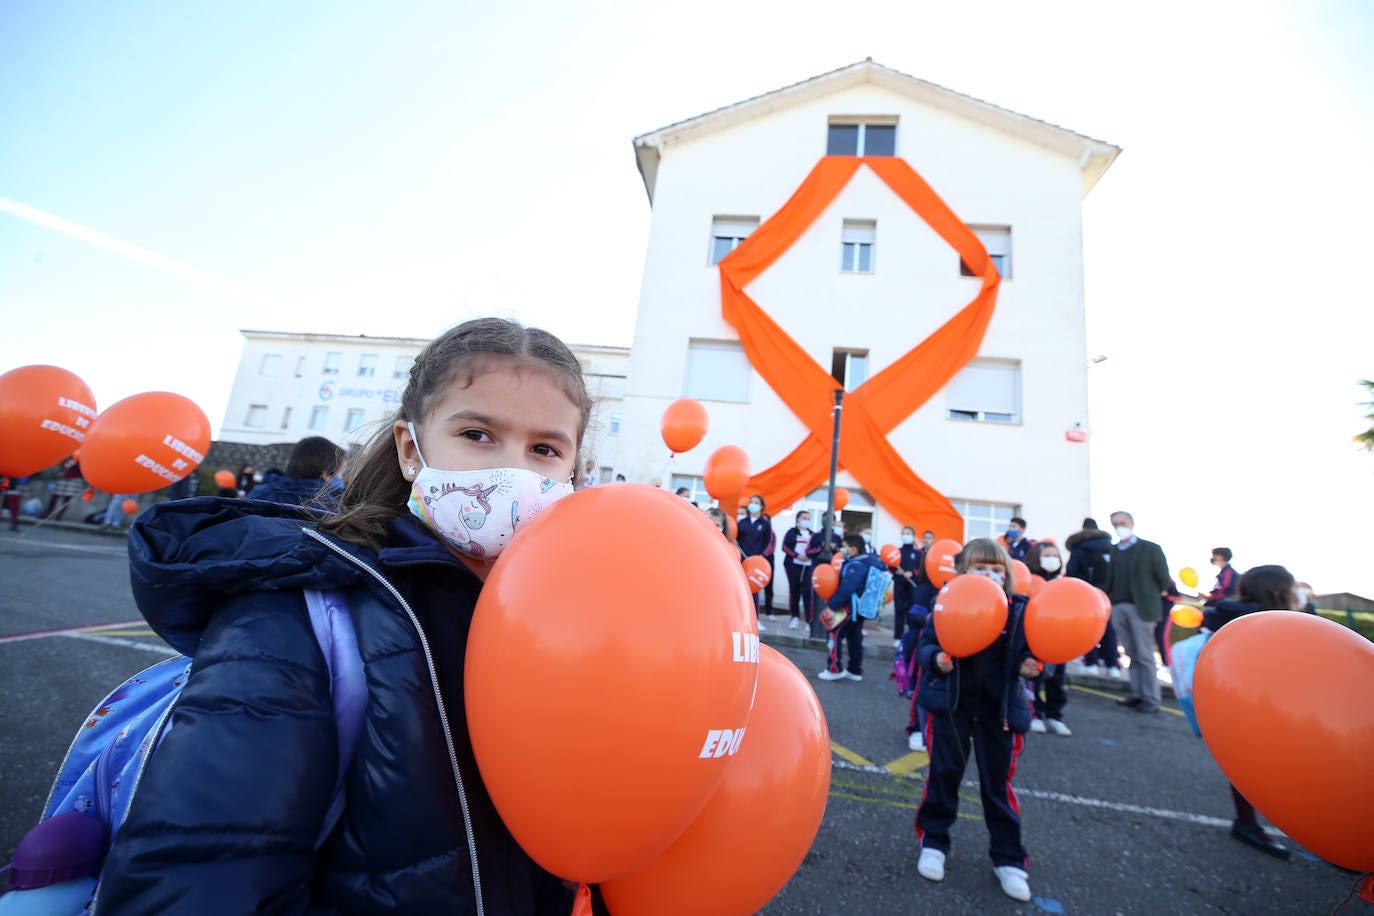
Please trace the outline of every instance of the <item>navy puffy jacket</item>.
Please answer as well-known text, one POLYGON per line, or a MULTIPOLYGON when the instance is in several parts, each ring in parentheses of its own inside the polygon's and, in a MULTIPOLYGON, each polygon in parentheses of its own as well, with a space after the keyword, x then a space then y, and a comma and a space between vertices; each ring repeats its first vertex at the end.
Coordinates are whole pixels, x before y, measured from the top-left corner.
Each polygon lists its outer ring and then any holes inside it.
POLYGON ((967 658, 953 658, 953 671, 943 674, 935 663, 935 656, 941 649, 936 631, 936 617, 933 613, 927 618, 917 649, 917 658, 922 670, 922 679, 917 699, 920 706, 933 713, 950 712, 959 705, 962 696, 966 701, 975 694, 998 698, 999 715, 1012 731, 1024 734, 1030 728, 1031 706, 1021 690, 1019 667, 1030 654, 1024 635, 1024 611, 1028 598, 1014 594, 1010 601, 1007 626, 990 647, 967 658), (979 681, 961 684, 961 677, 972 671, 982 672, 979 681))
POLYGON ((376 553, 317 533, 305 511, 251 500, 196 499, 164 503, 139 518, 129 539, 134 595, 155 632, 195 661, 165 740, 152 757, 104 867, 97 904, 100 913, 378 913, 478 913, 480 907, 486 914, 567 914, 572 892, 526 857, 498 816, 479 776, 466 728, 462 684, 466 637, 480 582, 427 531, 408 517, 393 521, 389 546, 376 553), (318 853, 313 849, 338 774, 338 754, 329 675, 301 596, 305 588, 342 589, 350 607, 368 687, 366 718, 346 780, 347 804, 339 825, 318 853))

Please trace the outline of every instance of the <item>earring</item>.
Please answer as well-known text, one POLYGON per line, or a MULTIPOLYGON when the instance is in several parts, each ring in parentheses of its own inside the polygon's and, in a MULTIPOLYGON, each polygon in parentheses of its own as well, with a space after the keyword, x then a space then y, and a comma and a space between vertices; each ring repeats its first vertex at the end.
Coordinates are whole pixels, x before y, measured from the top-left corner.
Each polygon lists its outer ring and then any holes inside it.
POLYGON ((409 466, 407 469, 407 477, 410 478, 416 476, 416 468, 413 466, 409 466))

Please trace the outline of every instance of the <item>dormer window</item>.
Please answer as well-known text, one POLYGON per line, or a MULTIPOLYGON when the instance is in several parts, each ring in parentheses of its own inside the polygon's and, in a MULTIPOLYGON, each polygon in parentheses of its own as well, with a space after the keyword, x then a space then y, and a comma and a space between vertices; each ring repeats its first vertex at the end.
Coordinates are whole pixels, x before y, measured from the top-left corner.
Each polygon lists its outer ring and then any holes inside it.
POLYGON ((895 120, 876 121, 872 120, 832 120, 828 128, 827 155, 862 156, 895 156, 895 138, 896 124, 895 120))

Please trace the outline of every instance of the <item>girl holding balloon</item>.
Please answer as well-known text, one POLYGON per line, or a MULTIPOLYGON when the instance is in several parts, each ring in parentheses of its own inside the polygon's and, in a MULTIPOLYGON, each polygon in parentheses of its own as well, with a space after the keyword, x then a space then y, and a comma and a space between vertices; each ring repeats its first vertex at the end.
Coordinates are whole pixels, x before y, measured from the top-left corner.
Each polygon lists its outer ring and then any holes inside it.
MULTIPOLYGON (((1062 737, 1071 736, 1072 732, 1063 720, 1063 711, 1067 703, 1068 697, 1065 686, 1065 665, 1047 665, 1045 671, 1032 681, 1034 697, 1031 731, 1037 733, 1051 732, 1062 737)), ((1036 543, 1027 553, 1026 562, 1031 574, 1040 576, 1046 582, 1055 580, 1062 574, 1064 561, 1059 549, 1053 542, 1047 540, 1036 543)))
POLYGON ((430 343, 414 363, 394 421, 369 441, 341 499, 339 513, 322 519, 298 508, 250 500, 197 499, 163 503, 135 523, 130 545, 135 596, 155 632, 195 660, 161 748, 151 757, 104 867, 98 903, 112 912, 381 912, 559 914, 571 912, 574 891, 527 856, 500 817, 475 762, 464 698, 465 651, 474 607, 491 568, 520 523, 570 492, 591 405, 576 357, 554 335, 497 318, 464 322, 430 343), (329 672, 307 610, 308 595, 323 590, 344 596, 365 677, 364 721, 349 759, 341 760, 329 672), (345 789, 343 812, 332 832, 319 837, 337 780, 345 789))
POLYGON ((766 614, 769 621, 774 620, 772 576, 777 543, 773 529, 771 516, 767 513, 766 502, 761 494, 753 494, 748 500, 745 516, 737 521, 738 543, 745 557, 760 556, 765 559, 770 575, 769 582, 756 596, 756 605, 761 614, 766 614))
POLYGON ((959 607, 941 607, 952 598, 949 590, 942 593, 923 630, 917 654, 924 673, 917 700, 925 712, 925 739, 930 761, 927 782, 915 820, 920 850, 918 873, 930 881, 943 881, 945 857, 951 846, 950 831, 957 818, 958 794, 972 744, 978 768, 985 824, 989 833, 994 872, 1005 895, 1021 901, 1031 900, 1027 871, 1028 855, 1022 843, 1019 807, 1011 781, 1031 718, 1030 708, 1022 693, 1021 679, 1035 677, 1040 664, 1031 656, 1024 637, 1023 616, 1027 598, 1014 592, 1011 560, 1004 547, 991 539, 979 538, 966 544, 955 560, 955 575, 982 576, 991 580, 1003 594, 1005 625, 985 648, 957 659, 943 649, 938 630, 942 619, 948 625, 958 622, 959 607))

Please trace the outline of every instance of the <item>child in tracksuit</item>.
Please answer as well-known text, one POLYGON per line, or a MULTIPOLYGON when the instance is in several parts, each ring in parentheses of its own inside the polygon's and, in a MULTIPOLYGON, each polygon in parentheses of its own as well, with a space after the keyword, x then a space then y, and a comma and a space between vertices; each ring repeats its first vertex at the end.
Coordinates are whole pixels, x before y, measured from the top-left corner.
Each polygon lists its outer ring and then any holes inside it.
POLYGON ((907 613, 907 631, 903 637, 899 653, 907 666, 912 689, 909 716, 905 730, 909 749, 913 751, 925 751, 924 726, 925 714, 919 705, 920 683, 923 673, 919 662, 918 649, 920 638, 939 591, 921 571, 918 582, 913 589, 912 605, 907 613))
POLYGON ((856 681, 862 681, 863 632, 862 623, 854 612, 853 602, 863 591, 870 569, 886 569, 878 555, 865 552, 865 541, 859 535, 847 535, 842 540, 841 549, 845 558, 840 574, 840 580, 835 591, 827 602, 827 607, 834 611, 848 609, 848 615, 841 625, 827 634, 829 654, 827 669, 818 674, 819 679, 831 681, 845 678, 856 681), (847 668, 843 664, 842 640, 848 650, 849 658, 847 668))
POLYGON ((1024 635, 1023 614, 1027 598, 1013 594, 1007 550, 989 538, 970 541, 956 559, 956 573, 988 576, 1008 593, 1009 607, 1006 628, 988 648, 965 658, 954 659, 941 649, 937 632, 937 614, 927 618, 917 653, 924 672, 918 700, 925 713, 925 732, 930 762, 925 791, 916 816, 916 830, 921 850, 917 871, 931 882, 943 880, 944 862, 950 846, 950 830, 957 818, 958 792, 968 760, 971 740, 978 768, 984 818, 990 837, 990 855, 1003 893, 1022 902, 1031 900, 1027 871, 1028 855, 1021 842, 1019 805, 1011 781, 1031 718, 1030 706, 1020 680, 1037 675, 1039 665, 1029 652, 1024 635))

